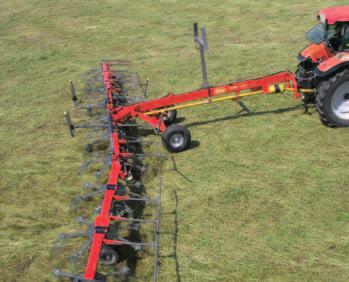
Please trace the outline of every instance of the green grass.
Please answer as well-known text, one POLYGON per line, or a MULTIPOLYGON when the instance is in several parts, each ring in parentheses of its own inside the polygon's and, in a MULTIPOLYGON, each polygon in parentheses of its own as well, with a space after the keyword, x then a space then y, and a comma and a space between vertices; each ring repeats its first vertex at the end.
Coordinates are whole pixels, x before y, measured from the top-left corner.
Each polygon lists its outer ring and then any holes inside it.
MULTIPOLYGON (((198 52, 193 48, 192 23, 196 21, 207 26, 210 49, 207 57, 210 83, 215 84, 272 73, 287 68, 295 70, 297 53, 307 44, 303 35, 314 24, 317 11, 326 5, 325 1, 230 1, 226 0, 204 1, 165 0, 161 1, 47 1, 1 0, 0 5, 0 251, 0 281, 53 281, 52 266, 68 267, 68 253, 54 259, 49 256, 52 243, 61 233, 79 229, 74 220, 78 213, 69 211, 70 198, 82 192, 81 183, 92 176, 76 174, 80 165, 87 157, 84 151, 84 133, 72 140, 68 136, 62 115, 71 105, 68 96, 68 80, 73 79, 82 89, 84 72, 97 66, 101 58, 126 58, 131 60, 138 71, 149 78, 151 97, 198 88, 201 84, 198 52)), ((316 114, 304 115, 301 108, 293 108, 300 103, 288 96, 251 98, 245 102, 257 115, 236 117, 238 106, 230 103, 213 105, 180 111, 191 131, 193 139, 200 142, 200 146, 173 157, 180 173, 174 171, 171 157, 164 163, 162 171, 165 187, 163 196, 160 281, 207 281, 349 281, 349 249, 348 154, 349 130, 332 130, 321 125, 316 114), (177 245, 173 235, 177 228, 177 245), (281 113, 275 110, 292 108, 281 113), (178 200, 175 215, 175 194, 178 200), (172 253, 175 249, 178 266, 172 253)), ((148 260, 139 263, 136 281, 149 281, 151 277, 148 260)), ((150 192, 159 179, 147 179, 150 192)), ((344 4, 346 1, 330 1, 328 5, 344 4)), ((84 214, 93 209, 93 204, 84 207, 84 214)))

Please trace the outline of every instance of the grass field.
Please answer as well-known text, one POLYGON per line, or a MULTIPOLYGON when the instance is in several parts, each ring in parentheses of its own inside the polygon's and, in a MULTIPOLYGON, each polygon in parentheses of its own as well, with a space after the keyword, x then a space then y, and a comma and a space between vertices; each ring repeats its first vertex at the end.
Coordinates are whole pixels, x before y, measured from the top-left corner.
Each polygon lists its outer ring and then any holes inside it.
MULTIPOLYGON (((314 24, 317 11, 326 6, 342 4, 346 1, 246 1, 238 0, 186 1, 182 0, 142 1, 111 0, 107 1, 68 1, 0 0, 0 281, 54 281, 52 267, 68 267, 68 254, 55 258, 50 257, 51 244, 61 233, 80 229, 75 220, 77 213, 69 210, 70 198, 82 192, 81 185, 88 175, 76 175, 81 163, 86 159, 84 133, 72 140, 68 136, 62 113, 71 106, 67 90, 69 80, 75 80, 83 88, 83 73, 97 66, 101 58, 126 58, 132 61, 137 71, 150 79, 150 97, 198 88, 201 84, 198 52, 193 48, 192 23, 196 21, 207 26, 210 49, 207 57, 210 83, 217 84, 295 68, 297 54, 307 44, 303 35, 314 24)), ((164 185, 161 236, 161 262, 159 281, 349 281, 349 162, 348 155, 349 131, 329 129, 321 125, 316 114, 304 115, 298 101, 288 96, 247 98, 246 103, 255 115, 236 115, 240 107, 230 103, 212 105, 178 112, 200 146, 173 156, 178 170, 174 170, 170 156, 163 166, 164 185)), ((134 281, 150 281, 151 271, 146 260, 139 263, 134 281)), ((150 192, 159 178, 147 179, 150 192)), ((94 204, 83 207, 83 212, 92 211, 94 204)))

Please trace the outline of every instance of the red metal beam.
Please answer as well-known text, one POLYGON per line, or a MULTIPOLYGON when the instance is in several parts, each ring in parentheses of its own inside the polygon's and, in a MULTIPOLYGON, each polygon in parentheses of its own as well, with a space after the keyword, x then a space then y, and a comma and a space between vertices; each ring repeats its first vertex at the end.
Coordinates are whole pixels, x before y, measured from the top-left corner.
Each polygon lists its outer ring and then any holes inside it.
MULTIPOLYGON (((119 139, 117 133, 112 133, 111 136, 112 162, 108 180, 101 208, 100 214, 96 217, 94 225, 94 234, 85 270, 84 279, 89 280, 93 280, 96 274, 100 253, 104 243, 106 233, 111 221, 110 214, 111 206, 117 191, 117 186, 119 178, 124 176, 125 173, 122 169, 120 158, 123 154, 120 150, 119 139)), ((110 84, 107 65, 103 64, 103 73, 104 87, 106 88, 108 101, 107 110, 109 112, 109 107, 112 102, 112 94, 110 90, 110 84)))
POLYGON ((188 102, 205 99, 209 99, 211 97, 223 96, 230 93, 235 93, 239 94, 240 92, 253 89, 253 91, 260 90, 267 94, 269 93, 269 87, 276 84, 285 83, 286 87, 295 89, 294 94, 298 96, 296 79, 293 73, 289 72, 281 72, 276 74, 255 79, 248 80, 217 86, 192 91, 178 94, 169 94, 163 97, 136 103, 132 105, 120 107, 112 113, 113 120, 118 121, 122 121, 132 117, 137 117, 142 119, 148 123, 153 127, 160 127, 160 132, 167 128, 163 126, 159 126, 160 120, 155 117, 151 117, 154 119, 148 119, 144 117, 143 113, 188 102))

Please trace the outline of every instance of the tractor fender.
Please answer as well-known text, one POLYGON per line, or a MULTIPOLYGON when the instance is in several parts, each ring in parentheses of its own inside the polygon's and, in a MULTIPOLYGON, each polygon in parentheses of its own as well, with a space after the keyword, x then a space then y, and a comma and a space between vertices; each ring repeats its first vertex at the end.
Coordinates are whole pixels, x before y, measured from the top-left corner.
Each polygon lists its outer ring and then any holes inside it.
POLYGON ((298 57, 299 60, 302 61, 307 60, 305 59, 309 58, 315 63, 320 62, 318 61, 326 60, 331 57, 331 55, 324 42, 320 44, 311 44, 309 45, 301 51, 298 57))
POLYGON ((338 53, 338 54, 323 62, 318 65, 315 71, 315 75, 320 78, 324 78, 332 75, 345 68, 349 68, 349 53, 347 52, 345 53, 341 52, 343 53, 338 53))

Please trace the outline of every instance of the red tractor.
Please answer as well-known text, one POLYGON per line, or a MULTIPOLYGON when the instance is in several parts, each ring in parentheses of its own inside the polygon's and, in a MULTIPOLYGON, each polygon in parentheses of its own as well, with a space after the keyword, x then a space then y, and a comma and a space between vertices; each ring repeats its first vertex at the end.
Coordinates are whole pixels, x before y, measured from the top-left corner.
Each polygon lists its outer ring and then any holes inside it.
POLYGON ((342 6, 328 8, 321 10, 318 16, 320 22, 308 32, 306 37, 312 43, 302 51, 299 56, 300 62, 296 74, 298 87, 317 90, 311 95, 304 95, 303 101, 308 104, 314 103, 320 116, 322 123, 330 127, 349 127, 349 6, 342 6))

